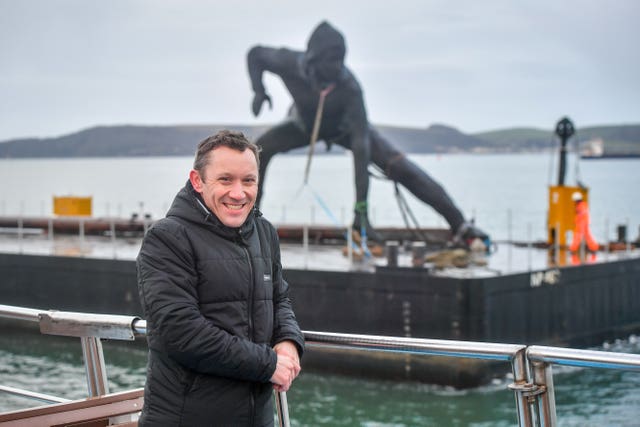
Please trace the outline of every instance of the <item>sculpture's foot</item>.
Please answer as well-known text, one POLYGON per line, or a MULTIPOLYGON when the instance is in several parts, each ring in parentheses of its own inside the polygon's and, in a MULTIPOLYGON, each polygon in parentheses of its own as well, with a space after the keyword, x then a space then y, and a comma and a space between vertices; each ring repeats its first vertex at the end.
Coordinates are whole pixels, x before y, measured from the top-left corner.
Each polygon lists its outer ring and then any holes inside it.
POLYGON ((376 230, 372 227, 367 219, 365 219, 366 225, 363 230, 361 223, 357 218, 359 217, 357 216, 353 223, 352 228, 355 236, 356 232, 358 236, 358 245, 363 232, 366 236, 367 243, 376 243, 384 246, 384 240, 376 230))
POLYGON ((476 250, 477 248, 478 241, 485 245, 486 250, 489 251, 491 247, 491 241, 489 235, 473 225, 472 223, 464 222, 456 231, 452 238, 452 245, 456 247, 471 248, 472 244, 476 245, 476 250))
MULTIPOLYGON (((353 259, 359 261, 367 257, 383 257, 385 254, 385 250, 383 246, 379 244, 375 243, 368 242, 366 251, 363 249, 359 240, 359 234, 354 231, 354 244, 351 248, 351 255, 353 259)), ((349 254, 349 247, 345 245, 342 249, 343 254, 346 258, 349 254)))

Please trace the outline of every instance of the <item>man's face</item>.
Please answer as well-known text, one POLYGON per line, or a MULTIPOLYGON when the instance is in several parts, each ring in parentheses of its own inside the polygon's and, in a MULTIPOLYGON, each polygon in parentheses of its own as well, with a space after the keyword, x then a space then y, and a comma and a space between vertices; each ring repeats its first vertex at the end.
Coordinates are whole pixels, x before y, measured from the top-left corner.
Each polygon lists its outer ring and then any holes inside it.
POLYGON ((224 225, 234 228, 240 227, 246 219, 255 203, 258 190, 258 170, 256 158, 252 151, 248 149, 242 152, 225 146, 221 146, 214 149, 209 155, 209 161, 202 176, 195 170, 190 171, 190 180, 195 190, 201 194, 206 205, 218 218, 224 225))

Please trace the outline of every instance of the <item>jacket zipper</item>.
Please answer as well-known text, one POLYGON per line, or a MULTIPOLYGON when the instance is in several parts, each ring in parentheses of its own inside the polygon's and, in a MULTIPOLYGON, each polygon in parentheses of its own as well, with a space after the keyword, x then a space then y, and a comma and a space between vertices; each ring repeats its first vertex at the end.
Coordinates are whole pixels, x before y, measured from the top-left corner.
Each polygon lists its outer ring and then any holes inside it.
MULTIPOLYGON (((246 246, 241 246, 243 249, 247 258, 249 267, 250 275, 249 298, 248 312, 249 332, 249 338, 254 341, 253 319, 254 293, 255 280, 254 275, 254 271, 252 263, 250 254, 246 246)), ((250 393, 251 412, 250 419, 250 425, 254 425, 255 417, 255 387, 252 383, 250 393)))

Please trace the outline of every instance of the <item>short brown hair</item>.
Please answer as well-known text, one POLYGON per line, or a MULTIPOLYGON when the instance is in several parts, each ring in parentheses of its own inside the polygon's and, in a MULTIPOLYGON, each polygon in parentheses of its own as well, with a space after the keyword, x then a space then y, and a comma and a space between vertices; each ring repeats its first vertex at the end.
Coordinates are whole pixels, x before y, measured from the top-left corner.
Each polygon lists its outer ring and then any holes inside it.
POLYGON ((222 130, 214 135, 208 137, 199 143, 196 152, 193 167, 200 175, 204 180, 204 172, 205 168, 208 163, 210 154, 216 147, 225 146, 244 153, 247 148, 255 155, 256 161, 259 169, 260 161, 259 156, 260 148, 255 144, 247 139, 243 133, 238 131, 222 130))

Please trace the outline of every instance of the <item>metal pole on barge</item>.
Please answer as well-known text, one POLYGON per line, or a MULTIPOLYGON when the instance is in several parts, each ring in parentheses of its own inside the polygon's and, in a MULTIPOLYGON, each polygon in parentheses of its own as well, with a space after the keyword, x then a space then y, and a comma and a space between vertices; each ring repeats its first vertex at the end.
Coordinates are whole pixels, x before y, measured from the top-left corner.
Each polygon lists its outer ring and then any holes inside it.
POLYGON ((570 137, 575 133, 575 129, 573 124, 566 116, 557 123, 555 132, 561 140, 560 155, 560 159, 558 181, 558 186, 563 186, 565 182, 566 168, 567 142, 570 137))

